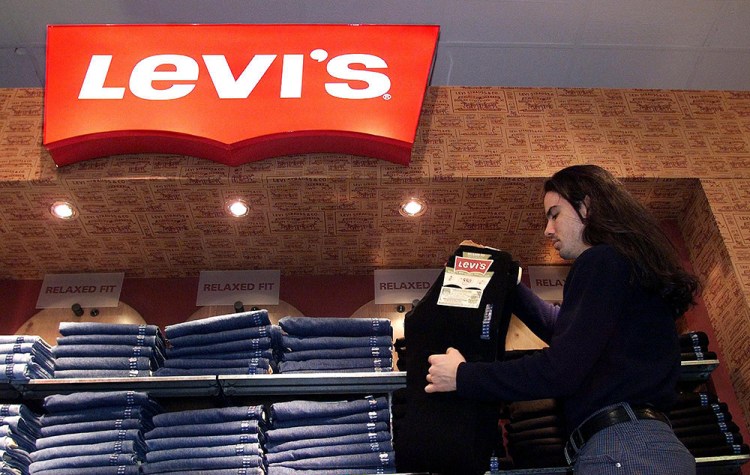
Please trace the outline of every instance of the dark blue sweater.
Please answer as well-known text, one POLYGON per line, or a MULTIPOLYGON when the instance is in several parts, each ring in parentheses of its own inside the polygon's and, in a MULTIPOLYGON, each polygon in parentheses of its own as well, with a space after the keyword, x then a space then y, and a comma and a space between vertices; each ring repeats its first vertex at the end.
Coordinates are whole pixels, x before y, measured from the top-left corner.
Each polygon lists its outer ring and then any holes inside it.
POLYGON ((672 314, 660 297, 631 281, 631 269, 628 260, 609 245, 597 245, 583 252, 573 263, 564 286, 562 306, 557 307, 543 301, 523 285, 519 286, 513 306, 514 314, 550 346, 541 352, 510 361, 461 363, 457 375, 457 390, 461 396, 473 399, 515 401, 554 398, 562 403, 568 430, 572 430, 589 415, 602 407, 621 402, 637 405, 650 404, 663 411, 669 410, 676 397, 676 385, 680 370, 679 343, 672 314))

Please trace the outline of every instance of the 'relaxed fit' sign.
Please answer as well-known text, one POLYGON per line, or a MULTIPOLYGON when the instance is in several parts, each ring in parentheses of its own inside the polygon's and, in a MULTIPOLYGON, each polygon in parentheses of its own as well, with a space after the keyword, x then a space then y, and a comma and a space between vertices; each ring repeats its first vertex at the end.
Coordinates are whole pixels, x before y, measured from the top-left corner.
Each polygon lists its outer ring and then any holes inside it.
POLYGON ((418 25, 54 25, 48 27, 44 127, 44 143, 59 166, 97 157, 130 153, 174 153, 205 158, 233 166, 264 158, 301 153, 344 153, 378 158, 405 165, 409 163, 422 103, 432 65, 439 27, 418 25))

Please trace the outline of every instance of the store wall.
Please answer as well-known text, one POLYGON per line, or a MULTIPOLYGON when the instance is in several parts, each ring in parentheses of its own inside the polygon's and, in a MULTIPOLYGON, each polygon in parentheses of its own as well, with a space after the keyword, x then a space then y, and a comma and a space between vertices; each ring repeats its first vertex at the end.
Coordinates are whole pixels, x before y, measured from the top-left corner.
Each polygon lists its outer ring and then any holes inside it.
MULTIPOLYGON (((285 158, 272 159, 257 168, 274 169, 283 189, 285 176, 291 179, 310 173, 318 177, 339 179, 356 172, 362 184, 372 178, 388 184, 445 183, 446 192, 454 187, 471 187, 485 179, 541 180, 565 165, 596 162, 632 184, 657 210, 661 206, 669 220, 676 217, 694 269, 705 282, 703 297, 709 322, 723 354, 722 364, 728 374, 746 418, 750 415, 750 202, 750 92, 586 89, 544 89, 435 87, 427 91, 410 167, 400 168, 370 161, 335 161, 336 166, 296 156, 297 168, 284 170, 285 158)), ((0 183, 10 197, 26 184, 43 182, 53 187, 66 173, 55 169, 41 143, 42 90, 0 90, 0 183)), ((477 194, 478 206, 457 217, 446 201, 446 230, 454 222, 470 223, 488 217, 487 208, 505 204, 498 196, 477 194)), ((145 160, 133 164, 133 173, 143 180, 173 176, 180 161, 145 160)), ((527 265, 555 262, 539 252, 538 241, 530 241, 528 249, 522 248, 519 253, 527 265)), ((253 165, 232 170, 232 175, 217 180, 253 178, 253 165)), ((109 162, 100 162, 92 168, 99 178, 107 178, 109 162)), ((3 246, 17 231, 2 229, 3 246)))

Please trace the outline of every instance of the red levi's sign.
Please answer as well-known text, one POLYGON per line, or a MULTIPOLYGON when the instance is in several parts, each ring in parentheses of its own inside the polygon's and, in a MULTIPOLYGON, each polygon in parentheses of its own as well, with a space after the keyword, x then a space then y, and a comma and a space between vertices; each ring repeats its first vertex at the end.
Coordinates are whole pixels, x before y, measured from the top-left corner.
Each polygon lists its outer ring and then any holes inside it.
POLYGON ((265 158, 302 153, 343 153, 371 157, 408 165, 437 42, 439 26, 412 25, 56 25, 48 26, 44 126, 44 144, 59 167, 91 158, 134 153, 168 153, 195 156, 234 166, 265 158))

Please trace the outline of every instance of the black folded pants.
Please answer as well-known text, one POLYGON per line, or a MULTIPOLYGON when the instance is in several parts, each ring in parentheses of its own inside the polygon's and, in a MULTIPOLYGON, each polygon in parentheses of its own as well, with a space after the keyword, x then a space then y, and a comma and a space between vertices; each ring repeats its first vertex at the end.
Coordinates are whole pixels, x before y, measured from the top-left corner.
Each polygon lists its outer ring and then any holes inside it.
POLYGON ((450 346, 459 350, 467 361, 491 361, 502 359, 511 313, 507 304, 517 284, 519 266, 507 252, 461 245, 449 260, 447 267, 454 267, 456 256, 462 256, 467 252, 490 255, 492 277, 483 292, 478 309, 437 305, 446 270, 443 271, 424 297, 406 316, 404 326, 407 380, 405 413, 394 436, 397 471, 402 472, 425 472, 468 475, 487 472, 493 448, 499 436, 499 405, 465 400, 452 393, 428 394, 424 392, 429 365, 428 358, 431 354, 445 353, 450 346))

